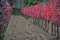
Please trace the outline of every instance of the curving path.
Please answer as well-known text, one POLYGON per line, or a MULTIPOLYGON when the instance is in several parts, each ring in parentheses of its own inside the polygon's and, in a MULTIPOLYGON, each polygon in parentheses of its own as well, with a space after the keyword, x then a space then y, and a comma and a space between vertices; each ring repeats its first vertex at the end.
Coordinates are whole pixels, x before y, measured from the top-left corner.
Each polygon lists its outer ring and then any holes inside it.
MULTIPOLYGON (((39 31, 41 31, 38 27, 27 21, 23 16, 19 15, 20 16, 16 15, 12 15, 10 19, 9 25, 7 29, 5 35, 7 36, 3 39, 6 40, 49 40, 39 31)), ((42 32, 43 32, 43 31, 42 30, 42 32)))

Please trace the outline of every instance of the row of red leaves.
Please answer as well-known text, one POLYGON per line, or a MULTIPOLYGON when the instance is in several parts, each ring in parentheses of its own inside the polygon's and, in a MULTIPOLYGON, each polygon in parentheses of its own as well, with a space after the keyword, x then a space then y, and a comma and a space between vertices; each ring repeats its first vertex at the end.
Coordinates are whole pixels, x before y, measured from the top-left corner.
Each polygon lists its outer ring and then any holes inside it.
POLYGON ((60 10, 58 10, 56 9, 58 4, 56 2, 50 1, 52 2, 49 2, 45 3, 47 2, 37 4, 33 6, 27 7, 22 8, 21 10, 22 14, 36 18, 40 18, 50 21, 58 23, 60 23, 60 21, 56 21, 59 20, 60 20, 59 18, 60 16, 60 10))
POLYGON ((12 13, 12 8, 8 2, 6 2, 7 8, 7 16, 6 14, 7 18, 6 17, 7 20, 8 21, 12 13))

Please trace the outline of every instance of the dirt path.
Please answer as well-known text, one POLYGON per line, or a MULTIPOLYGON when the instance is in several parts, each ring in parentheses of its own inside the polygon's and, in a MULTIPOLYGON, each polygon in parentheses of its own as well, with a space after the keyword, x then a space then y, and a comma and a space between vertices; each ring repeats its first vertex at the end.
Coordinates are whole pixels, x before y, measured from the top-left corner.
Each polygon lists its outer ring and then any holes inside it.
POLYGON ((38 28, 34 25, 27 21, 24 17, 20 16, 11 16, 11 17, 8 28, 7 27, 6 38, 8 38, 4 40, 47 40, 45 36, 40 36, 43 34, 41 34, 39 29, 38 31, 38 28))

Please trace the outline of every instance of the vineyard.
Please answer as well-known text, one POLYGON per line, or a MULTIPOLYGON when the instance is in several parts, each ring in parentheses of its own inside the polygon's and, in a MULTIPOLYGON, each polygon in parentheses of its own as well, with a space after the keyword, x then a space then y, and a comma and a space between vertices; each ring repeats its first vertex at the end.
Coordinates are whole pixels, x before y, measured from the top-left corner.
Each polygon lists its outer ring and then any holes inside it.
POLYGON ((5 35, 9 35, 6 37, 9 38, 4 40, 10 40, 11 37, 12 38, 14 37, 14 39, 12 39, 11 40, 22 40, 20 39, 24 40, 55 40, 60 39, 60 0, 4 0, 6 1, 1 1, 0 4, 1 8, 0 6, 0 13, 3 13, 1 15, 3 16, 0 16, 1 20, 0 21, 1 22, 0 25, 2 26, 3 24, 3 29, 1 26, 2 31, 1 32, 2 35, 0 36, 4 35, 5 32, 5 35), (15 36, 14 34, 15 30, 16 31, 15 36), (23 38, 19 38, 21 35, 22 37, 23 38), (18 35, 18 39, 17 37, 16 39, 17 36, 18 35), (33 35, 36 34, 35 36, 33 35), (18 29, 18 33, 17 31, 18 29), (9 31, 10 30, 12 31, 9 31), (11 32, 13 33, 10 33, 11 32), (18 34, 19 33, 19 36, 18 34), (9 36, 10 35, 12 36, 9 36), (24 36, 26 37, 23 37, 24 36), (35 38, 36 36, 36 39, 35 38))
POLYGON ((47 33, 52 37, 53 36, 59 38, 59 33, 60 35, 59 31, 60 21, 60 10, 59 7, 60 7, 59 3, 60 5, 59 0, 52 0, 46 1, 48 0, 45 0, 41 1, 35 1, 31 2, 33 1, 30 2, 30 1, 26 3, 29 3, 25 5, 27 6, 21 8, 21 12, 24 17, 29 21, 34 24, 38 26, 43 30, 47 32, 45 33, 47 33), (42 23, 41 21, 42 19, 42 23), (43 27, 43 25, 44 25, 44 26, 43 27))

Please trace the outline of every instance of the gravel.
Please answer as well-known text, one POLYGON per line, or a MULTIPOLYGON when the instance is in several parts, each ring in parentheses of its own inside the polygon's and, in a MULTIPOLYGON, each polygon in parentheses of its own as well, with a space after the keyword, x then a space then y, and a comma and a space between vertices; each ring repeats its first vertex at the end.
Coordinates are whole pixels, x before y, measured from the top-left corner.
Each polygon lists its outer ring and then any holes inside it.
POLYGON ((38 27, 31 23, 27 21, 24 17, 20 15, 21 16, 16 15, 12 15, 10 19, 9 24, 8 26, 5 34, 6 36, 4 40, 47 40, 47 39, 41 32, 40 34, 40 29, 38 27))

